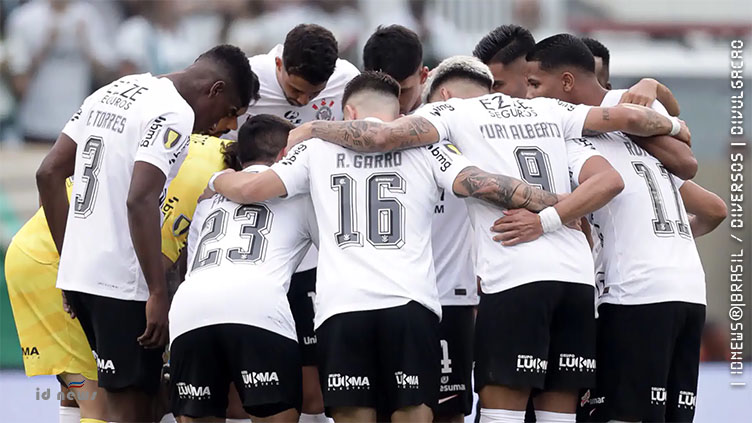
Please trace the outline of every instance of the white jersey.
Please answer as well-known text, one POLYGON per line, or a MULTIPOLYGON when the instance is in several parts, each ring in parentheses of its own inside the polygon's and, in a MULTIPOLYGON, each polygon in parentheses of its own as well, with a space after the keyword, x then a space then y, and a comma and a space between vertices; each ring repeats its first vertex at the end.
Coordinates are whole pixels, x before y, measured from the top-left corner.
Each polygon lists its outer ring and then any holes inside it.
MULTIPOLYGON (((315 216, 309 195, 296 196, 286 200, 274 199, 261 203, 241 205, 217 194, 198 204, 190 230, 188 244, 188 273, 173 299, 169 316, 171 341, 190 330, 211 325, 229 323, 255 326, 297 341, 295 325, 287 298, 290 277, 315 237, 315 216)), ((257 172, 267 170, 267 166, 256 165, 246 168, 244 172, 257 172)))
POLYGON ((437 284, 441 306, 457 306, 478 305, 479 299, 474 265, 475 255, 475 249, 473 245, 473 232, 465 201, 442 190, 439 202, 435 205, 432 226, 432 245, 437 284))
MULTIPOLYGON (((590 219, 596 232, 593 238, 600 250, 596 257, 596 265, 603 274, 603 284, 598 283, 599 303, 626 304, 643 304, 670 301, 679 301, 702 304, 706 304, 705 276, 679 191, 682 181, 668 172, 658 160, 634 143, 620 131, 587 138, 621 175, 625 186, 623 191, 602 208, 591 214, 590 219)), ((617 105, 625 90, 612 90, 607 93, 601 105, 607 107, 617 105)), ((652 108, 667 116, 665 108, 656 100, 652 108)))
MULTIPOLYGON (((574 141, 564 141, 580 137, 589 108, 546 98, 527 100, 514 98, 501 94, 490 94, 472 99, 451 99, 447 102, 433 103, 418 109, 415 114, 424 117, 436 127, 442 140, 448 140, 456 144, 467 158, 484 170, 521 179, 533 185, 555 193, 571 193, 570 175, 576 180, 584 162, 598 153, 592 148, 574 141)), ((477 253, 476 270, 484 293, 496 293, 528 283, 540 281, 560 281, 594 285, 593 262, 589 246, 582 232, 566 227, 543 235, 534 241, 507 247, 492 239, 494 235, 489 229, 502 214, 498 209, 476 199, 467 199, 467 204, 475 234, 477 253)))
MULTIPOLYGON (((239 119, 239 126, 251 116, 261 114, 272 114, 286 119, 296 126, 314 120, 343 120, 342 98, 346 84, 361 72, 348 61, 341 59, 337 60, 334 72, 330 77, 324 90, 308 104, 303 106, 292 105, 287 100, 277 78, 275 58, 282 58, 283 50, 283 45, 279 44, 268 53, 257 55, 249 58, 249 63, 259 79, 259 92, 260 98, 249 107, 245 116, 239 119)), ((301 272, 316 267, 317 259, 317 251, 314 245, 305 257, 297 271, 301 272)), ((227 138, 236 139, 237 134, 234 130, 227 138)))
POLYGON ((194 112, 169 79, 155 77, 147 73, 127 76, 99 89, 85 100, 82 106, 62 131, 77 143, 73 188, 57 282, 58 288, 125 300, 144 301, 148 299, 149 291, 131 240, 126 203, 135 161, 148 162, 160 169, 166 176, 165 189, 177 172, 185 157, 194 122, 194 112))
POLYGON ((362 154, 313 138, 300 144, 290 151, 285 159, 271 166, 283 182, 289 195, 310 192, 318 220, 320 238, 315 323, 316 328, 333 315, 349 312, 392 308, 415 300, 441 317, 430 241, 432 215, 439 196, 439 189, 444 188, 448 195, 453 195, 452 185, 458 173, 468 165, 467 160, 458 154, 453 146, 437 144, 422 148, 390 153, 362 154))

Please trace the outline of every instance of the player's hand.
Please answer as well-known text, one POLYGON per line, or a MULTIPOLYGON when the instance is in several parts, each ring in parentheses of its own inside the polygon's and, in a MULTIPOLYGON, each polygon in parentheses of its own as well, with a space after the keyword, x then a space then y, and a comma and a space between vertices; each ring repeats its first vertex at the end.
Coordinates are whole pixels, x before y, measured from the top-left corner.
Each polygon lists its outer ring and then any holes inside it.
POLYGON ((503 246, 511 246, 526 242, 532 241, 540 237, 543 233, 543 229, 538 214, 529 211, 525 209, 504 210, 504 216, 495 221, 491 230, 500 234, 493 236, 494 241, 501 241, 503 246))
POLYGON ((658 82, 652 79, 643 79, 633 86, 626 92, 622 96, 619 102, 620 104, 624 103, 642 105, 640 106, 650 107, 656 99, 658 95, 658 82))
POLYGON ((146 330, 137 340, 142 347, 146 348, 158 348, 166 345, 169 339, 168 324, 168 313, 169 305, 167 293, 151 293, 146 304, 146 330))
POLYGON ((210 198, 215 194, 217 193, 207 186, 203 192, 198 199, 197 202, 201 202, 202 201, 210 198))
POLYGON ((307 122, 299 126, 289 132, 287 146, 285 151, 289 151, 292 147, 306 140, 311 138, 311 122, 307 122))
POLYGON ((679 120, 681 128, 680 132, 674 137, 691 147, 691 133, 688 127, 684 121, 680 119, 679 120))
POLYGON ((68 302, 67 298, 64 291, 63 293, 61 290, 62 296, 62 302, 64 311, 69 314, 72 319, 76 319, 76 315, 74 311, 70 306, 68 302))

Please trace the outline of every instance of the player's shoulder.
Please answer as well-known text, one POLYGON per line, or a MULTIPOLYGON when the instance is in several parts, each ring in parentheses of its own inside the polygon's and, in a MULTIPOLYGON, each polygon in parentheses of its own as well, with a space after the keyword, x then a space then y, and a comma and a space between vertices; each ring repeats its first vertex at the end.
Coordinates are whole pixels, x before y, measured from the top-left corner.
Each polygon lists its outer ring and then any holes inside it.
POLYGON ((348 61, 344 59, 337 59, 335 68, 334 72, 330 78, 330 81, 344 82, 345 84, 360 74, 360 70, 354 65, 348 61))

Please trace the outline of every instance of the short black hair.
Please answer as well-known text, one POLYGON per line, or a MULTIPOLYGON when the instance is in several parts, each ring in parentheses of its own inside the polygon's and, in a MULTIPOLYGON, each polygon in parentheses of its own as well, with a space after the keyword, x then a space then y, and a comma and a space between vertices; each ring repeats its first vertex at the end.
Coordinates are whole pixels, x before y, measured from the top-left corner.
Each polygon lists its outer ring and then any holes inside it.
POLYGON ((333 34, 324 27, 313 24, 300 24, 295 27, 287 34, 284 44, 282 61, 287 72, 301 77, 314 86, 327 82, 334 71, 338 57, 338 44, 333 34))
POLYGON ((250 104, 251 100, 256 101, 259 99, 259 81, 257 76, 252 70, 247 57, 243 51, 234 45, 223 44, 216 46, 200 55, 196 60, 210 60, 221 67, 223 72, 229 80, 228 82, 237 90, 241 102, 242 108, 250 104))
POLYGON ((368 39, 364 47, 363 53, 364 69, 368 71, 380 71, 388 74, 398 81, 402 81, 416 72, 420 67, 423 61, 423 53, 421 41, 416 33, 405 27, 397 24, 388 26, 379 26, 375 32, 368 39))
POLYGON ((384 72, 372 71, 365 71, 354 78, 347 84, 344 90, 342 101, 343 107, 348 101, 351 96, 362 91, 367 90, 393 96, 399 99, 400 89, 399 83, 391 76, 384 72))
POLYGON ((607 47, 597 40, 592 38, 586 37, 582 37, 581 39, 591 52, 594 57, 600 57, 602 60, 604 66, 609 66, 610 58, 610 53, 607 47))
POLYGON ((473 55, 481 60, 484 64, 499 63, 506 65, 521 57, 525 57, 535 46, 535 40, 529 30, 517 25, 501 25, 493 30, 480 40, 473 51, 473 55))
POLYGON ((580 38, 570 34, 562 33, 547 38, 537 43, 532 51, 527 56, 527 61, 538 61, 542 70, 549 70, 564 66, 573 66, 591 73, 595 73, 595 67, 593 55, 585 44, 580 38))
POLYGON ((224 161, 227 167, 237 170, 243 169, 241 164, 252 161, 273 161, 279 153, 285 148, 290 130, 294 129, 294 125, 288 121, 277 116, 268 114, 259 114, 248 119, 239 129, 237 141, 224 145, 223 151, 224 161))

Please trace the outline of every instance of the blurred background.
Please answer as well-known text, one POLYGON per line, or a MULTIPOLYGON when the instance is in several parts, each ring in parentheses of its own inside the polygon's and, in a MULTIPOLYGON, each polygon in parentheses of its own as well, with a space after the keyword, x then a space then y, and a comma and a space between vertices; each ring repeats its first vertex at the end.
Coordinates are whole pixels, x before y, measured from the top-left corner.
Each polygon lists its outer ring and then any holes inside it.
MULTIPOLYGON (((423 40, 426 66, 432 67, 448 55, 469 54, 483 35, 500 24, 514 23, 529 28, 538 40, 563 31, 597 38, 611 50, 611 81, 614 88, 627 88, 644 76, 658 79, 672 90, 681 105, 681 116, 692 128, 694 151, 701 166, 695 181, 725 198, 729 198, 730 40, 743 39, 748 62, 752 64, 752 8, 748 0, 640 0, 618 1, 580 0, 30 0, 0 0, 0 256, 19 227, 37 210, 38 200, 34 177, 35 170, 63 126, 90 92, 124 74, 147 72, 162 74, 183 68, 211 46, 225 42, 240 46, 249 56, 270 51, 298 23, 317 23, 330 29, 338 39, 341 56, 362 69, 361 50, 367 38, 378 25, 398 23, 415 30, 423 40)), ((708 322, 703 344, 703 359, 697 421, 752 421, 752 364, 746 362, 746 390, 728 388, 729 330, 729 253, 741 247, 731 241, 728 219, 714 232, 698 240, 708 284, 708 322)), ((49 386, 55 389, 54 379, 25 378, 4 279, 0 277, 0 402, 19 409, 27 400, 34 404, 34 388, 49 386)), ((752 309, 746 317, 746 361, 752 353, 752 309)), ((744 236, 748 272, 752 270, 750 263, 752 233, 747 225, 744 236)), ((752 110, 744 126, 747 134, 752 133, 752 110)), ((746 69, 746 86, 751 86, 752 69, 746 69)), ((746 298, 752 298, 752 290, 746 287, 746 298)), ((752 186, 747 169, 747 186, 752 186)))

